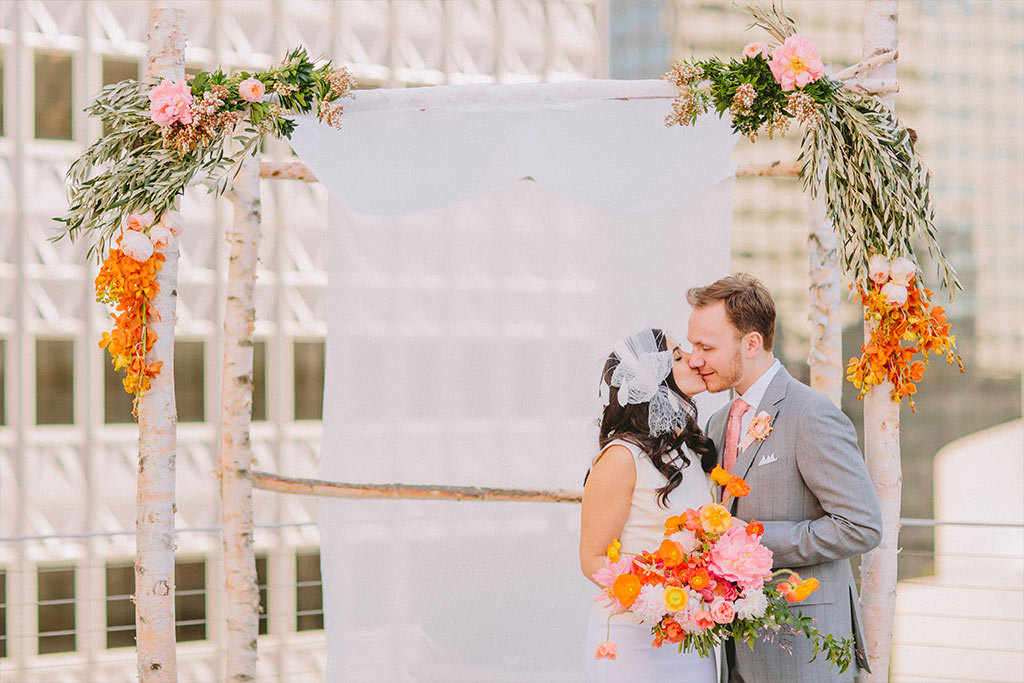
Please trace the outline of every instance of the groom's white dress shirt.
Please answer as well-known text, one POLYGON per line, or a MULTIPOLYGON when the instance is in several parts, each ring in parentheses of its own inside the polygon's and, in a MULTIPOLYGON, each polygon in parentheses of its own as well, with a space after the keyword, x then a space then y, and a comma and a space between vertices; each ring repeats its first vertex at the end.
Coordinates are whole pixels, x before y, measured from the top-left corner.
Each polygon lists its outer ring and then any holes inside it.
POLYGON ((780 361, 776 359, 769 367, 748 389, 745 393, 735 396, 742 399, 751 407, 741 416, 740 442, 747 432, 768 387, 771 381, 781 367, 780 361))

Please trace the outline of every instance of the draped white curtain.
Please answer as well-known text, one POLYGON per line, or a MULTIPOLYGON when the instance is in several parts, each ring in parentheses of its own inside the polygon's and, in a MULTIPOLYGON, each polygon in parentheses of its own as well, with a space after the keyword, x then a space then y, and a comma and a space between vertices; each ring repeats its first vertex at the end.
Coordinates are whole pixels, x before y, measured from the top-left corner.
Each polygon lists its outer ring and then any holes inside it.
MULTIPOLYGON (((469 86, 358 93, 338 132, 303 120, 292 145, 331 193, 327 370, 320 475, 331 480, 579 489, 596 445, 597 387, 603 361, 615 340, 642 326, 658 326, 683 339, 686 329, 685 289, 728 273, 734 140, 727 123, 708 116, 695 129, 664 128, 667 99, 609 99, 632 93, 662 93, 659 83, 587 82, 567 85, 469 86)), ((582 634, 595 591, 578 569, 579 506, 562 504, 324 500, 319 504, 329 680, 428 681, 579 680, 582 660, 582 634)), ((721 401, 706 396, 699 402, 704 416, 721 401)))

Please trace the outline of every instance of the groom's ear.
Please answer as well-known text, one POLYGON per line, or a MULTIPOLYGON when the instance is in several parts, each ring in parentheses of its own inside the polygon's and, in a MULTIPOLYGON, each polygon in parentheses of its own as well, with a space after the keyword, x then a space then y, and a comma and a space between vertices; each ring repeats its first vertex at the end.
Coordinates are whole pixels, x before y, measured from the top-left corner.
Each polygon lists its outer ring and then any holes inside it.
POLYGON ((764 348, 764 342, 763 337, 759 331, 752 331, 744 335, 742 342, 742 348, 745 355, 750 356, 760 351, 764 348))

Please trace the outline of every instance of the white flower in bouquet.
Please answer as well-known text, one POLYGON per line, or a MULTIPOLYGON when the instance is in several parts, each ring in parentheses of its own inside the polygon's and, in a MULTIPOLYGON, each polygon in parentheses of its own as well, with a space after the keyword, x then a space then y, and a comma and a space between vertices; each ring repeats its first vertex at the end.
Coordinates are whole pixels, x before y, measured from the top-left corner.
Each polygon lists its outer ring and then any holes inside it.
POLYGON ((672 540, 677 541, 682 547, 684 552, 688 554, 693 552, 700 544, 695 532, 689 529, 685 529, 672 535, 672 540))
POLYGON ((122 234, 120 244, 121 251, 126 255, 139 262, 146 262, 153 254, 154 250, 153 245, 149 237, 144 233, 133 230, 125 230, 122 234))
POLYGON ((165 252, 169 247, 173 239, 173 233, 163 223, 159 223, 150 228, 148 235, 156 252, 165 252))
POLYGON ((908 296, 908 292, 906 286, 896 282, 890 281, 883 286, 881 292, 886 298, 886 303, 893 308, 897 308, 901 307, 906 303, 908 296))
POLYGON ((743 596, 734 603, 737 619, 743 619, 760 618, 765 612, 768 605, 767 599, 762 589, 753 589, 744 592, 743 596))
POLYGON ((655 584, 649 584, 642 587, 636 600, 630 608, 634 615, 642 622, 648 624, 656 624, 668 612, 664 599, 664 586, 655 584))
POLYGON ((883 254, 876 254, 869 257, 868 266, 869 276, 872 281, 879 285, 883 285, 889 280, 890 274, 890 264, 888 259, 883 254))
POLYGON ((167 228, 175 236, 179 236, 183 228, 183 218, 180 212, 173 210, 168 210, 159 218, 159 223, 167 228))
POLYGON ((893 282, 901 284, 908 287, 917 273, 917 265, 912 261, 904 257, 897 257, 890 265, 889 270, 890 276, 893 282))

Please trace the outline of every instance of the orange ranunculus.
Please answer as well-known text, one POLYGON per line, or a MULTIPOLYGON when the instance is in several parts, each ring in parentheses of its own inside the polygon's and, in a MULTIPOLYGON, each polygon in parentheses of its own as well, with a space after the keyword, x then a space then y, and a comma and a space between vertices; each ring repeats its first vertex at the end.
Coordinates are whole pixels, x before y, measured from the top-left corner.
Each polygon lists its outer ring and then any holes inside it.
POLYGON ((664 539, 659 547, 658 554, 667 568, 673 568, 684 562, 685 554, 681 545, 677 542, 670 539, 664 539))
POLYGON ((641 586, 641 580, 634 574, 621 574, 614 580, 612 591, 613 596, 618 600, 623 607, 628 608, 634 603, 640 592, 641 586))
POLYGON ((710 583, 710 576, 706 568, 700 568, 689 573, 686 579, 689 586, 694 590, 699 591, 707 588, 710 583))
POLYGON ((724 506, 717 504, 705 504, 699 510, 699 515, 700 525, 706 533, 717 534, 724 533, 731 526, 731 516, 724 506))
POLYGON ((745 531, 748 535, 755 536, 761 536, 764 532, 764 528, 763 524, 757 521, 753 520, 746 525, 745 531))
POLYGON ((682 610, 687 606, 688 598, 686 591, 679 587, 669 587, 665 589, 663 594, 665 605, 670 611, 675 612, 682 610))
POLYGON ((738 476, 733 476, 726 485, 726 491, 731 495, 735 497, 744 497, 750 493, 750 487, 745 481, 745 480, 738 476))
POLYGON ((665 635, 665 640, 674 643, 682 642, 681 641, 684 635, 684 632, 681 625, 674 619, 667 617, 662 622, 662 628, 665 635))
POLYGON ((726 470, 721 467, 716 465, 710 473, 710 478, 717 484, 723 486, 728 484, 732 477, 726 470))

